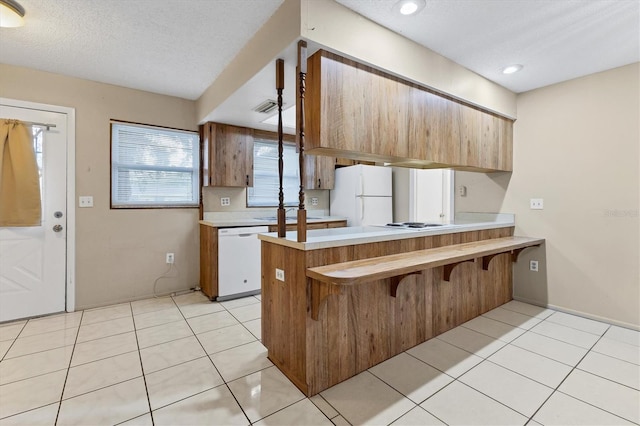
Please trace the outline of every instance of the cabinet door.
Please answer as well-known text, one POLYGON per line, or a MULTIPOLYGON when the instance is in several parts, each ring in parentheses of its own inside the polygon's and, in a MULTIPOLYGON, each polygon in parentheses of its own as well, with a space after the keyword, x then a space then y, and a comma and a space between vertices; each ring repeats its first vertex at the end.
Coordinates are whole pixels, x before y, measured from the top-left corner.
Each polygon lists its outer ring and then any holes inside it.
POLYGON ((391 75, 325 51, 320 50, 309 58, 307 97, 308 101, 305 105, 307 135, 306 146, 310 154, 323 154, 351 160, 385 162, 409 167, 444 168, 450 167, 463 170, 484 171, 510 171, 512 167, 512 121, 437 93, 391 75))
POLYGON ((217 232, 217 228, 200 224, 200 286, 203 293, 213 300, 218 294, 218 275, 217 260, 218 254, 217 241, 218 237, 217 232))
POLYGON ((208 142, 209 160, 208 164, 209 186, 237 187, 253 186, 253 134, 251 129, 216 123, 206 123, 205 131, 209 128, 208 142))
POLYGON ((335 167, 336 159, 333 157, 323 156, 305 155, 305 189, 334 189, 335 173, 335 167))

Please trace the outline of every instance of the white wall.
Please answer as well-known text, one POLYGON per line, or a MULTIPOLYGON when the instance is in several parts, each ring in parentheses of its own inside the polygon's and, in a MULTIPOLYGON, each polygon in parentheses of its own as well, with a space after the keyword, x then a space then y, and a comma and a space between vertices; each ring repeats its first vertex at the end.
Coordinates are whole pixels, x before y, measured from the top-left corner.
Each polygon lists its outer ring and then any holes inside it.
POLYGON ((518 117, 514 129, 514 170, 512 175, 505 173, 490 175, 458 172, 455 184, 468 186, 468 198, 456 197, 456 211, 498 211, 516 214, 516 235, 546 237, 546 248, 524 251, 515 267, 514 297, 620 323, 636 328, 640 327, 640 228, 639 223, 640 65, 638 63, 520 94, 517 99, 518 117), (544 198, 544 210, 529 210, 529 198, 544 198), (528 271, 529 259, 541 260, 541 271, 537 273, 528 271))

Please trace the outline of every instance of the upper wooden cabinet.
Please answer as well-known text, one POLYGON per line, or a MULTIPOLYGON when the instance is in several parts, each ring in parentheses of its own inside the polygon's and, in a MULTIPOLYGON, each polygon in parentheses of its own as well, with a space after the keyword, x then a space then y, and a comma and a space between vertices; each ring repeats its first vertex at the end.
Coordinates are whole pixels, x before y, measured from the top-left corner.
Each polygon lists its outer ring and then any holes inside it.
MULTIPOLYGON (((262 139, 272 141, 277 141, 277 133, 211 122, 207 122, 202 127, 203 149, 203 186, 217 186, 236 187, 253 186, 253 159, 254 139, 262 139)), ((305 155, 305 189, 333 189, 334 185, 335 158, 324 156, 305 155)), ((283 139, 285 143, 295 144, 295 136, 285 134, 283 139)))
POLYGON ((398 78, 328 52, 321 50, 309 58, 307 79, 306 114, 306 148, 309 154, 319 154, 368 161, 384 162, 416 168, 451 168, 474 171, 512 171, 512 120, 473 107, 398 78))
POLYGON ((305 189, 334 189, 336 159, 333 157, 309 155, 305 155, 305 189))
POLYGON ((253 130, 246 128, 223 124, 208 122, 203 125, 203 186, 242 187, 253 186, 253 130))

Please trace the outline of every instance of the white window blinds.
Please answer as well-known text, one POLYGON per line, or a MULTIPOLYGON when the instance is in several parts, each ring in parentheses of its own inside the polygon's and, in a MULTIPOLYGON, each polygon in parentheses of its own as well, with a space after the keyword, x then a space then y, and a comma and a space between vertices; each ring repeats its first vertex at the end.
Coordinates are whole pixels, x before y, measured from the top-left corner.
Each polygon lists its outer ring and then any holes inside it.
MULTIPOLYGON (((278 145, 276 141, 258 139, 254 141, 254 187, 248 188, 247 197, 247 205, 251 207, 278 206, 279 202, 278 145)), ((297 205, 300 180, 299 179, 299 159, 294 145, 284 144, 283 154, 284 170, 283 176, 284 200, 286 205, 297 205)))
POLYGON ((112 159, 112 174, 111 203, 114 208, 149 207, 174 207, 197 206, 199 202, 199 138, 197 133, 138 125, 119 123, 112 123, 112 159))

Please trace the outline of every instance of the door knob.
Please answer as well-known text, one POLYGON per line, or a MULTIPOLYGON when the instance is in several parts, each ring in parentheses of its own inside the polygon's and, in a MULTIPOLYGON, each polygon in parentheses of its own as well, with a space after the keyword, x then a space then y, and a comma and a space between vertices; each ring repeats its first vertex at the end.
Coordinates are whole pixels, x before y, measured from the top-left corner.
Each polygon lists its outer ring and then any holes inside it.
POLYGON ((56 232, 61 232, 63 229, 62 225, 58 224, 57 224, 53 226, 53 231, 56 232))

